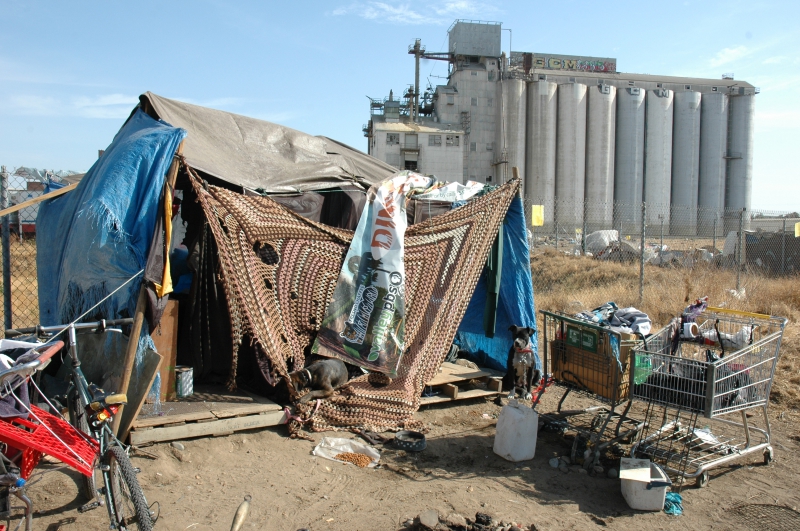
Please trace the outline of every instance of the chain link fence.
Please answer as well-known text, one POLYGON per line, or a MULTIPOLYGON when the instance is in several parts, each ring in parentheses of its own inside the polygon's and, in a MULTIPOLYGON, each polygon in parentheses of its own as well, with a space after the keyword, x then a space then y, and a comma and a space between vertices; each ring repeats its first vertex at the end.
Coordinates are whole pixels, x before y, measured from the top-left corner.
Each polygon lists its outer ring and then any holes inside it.
MULTIPOLYGON (((548 202, 525 197, 537 307, 544 308, 539 299, 548 294, 558 293, 557 299, 547 301, 548 310, 590 309, 611 300, 629 306, 641 306, 650 294, 664 290, 670 282, 686 283, 693 278, 710 277, 707 283, 724 284, 729 297, 742 297, 752 280, 800 275, 800 238, 795 238, 795 226, 800 220, 799 213, 740 209, 715 209, 651 203, 608 203, 557 198, 548 202), (576 258, 572 262, 557 261, 565 256, 576 258), (667 270, 683 272, 666 275, 667 270), (560 271, 552 271, 556 262, 560 271), (570 273, 576 267, 582 271, 570 273)), ((693 293, 686 296, 699 296, 705 293, 693 293)), ((671 286, 686 291, 685 287, 671 286)))
MULTIPOLYGON (((36 219, 38 212, 38 203, 1 217, 2 262, 2 284, 3 304, 1 314, 4 328, 36 326, 39 322, 38 289, 36 257, 36 219)), ((4 209, 10 206, 22 204, 41 195, 43 186, 35 182, 21 190, 9 187, 9 176, 4 166, 0 170, 0 208, 4 209)))
MULTIPOLYGON (((756 280, 800 275, 800 238, 794 237, 795 225, 800 219, 797 213, 738 209, 720 210, 643 203, 631 204, 557 199, 549 202, 527 197, 524 201, 531 246, 531 261, 538 308, 554 310, 589 309, 609 301, 628 306, 656 305, 667 290, 689 290, 674 284, 703 281, 723 288, 726 297, 740 297, 756 280), (534 206, 540 206, 540 219, 534 219, 534 206), (665 274, 677 270, 682 274, 665 274)), ((2 315, 4 328, 35 326, 39 321, 36 251, 36 222, 38 203, 2 217, 2 315)), ((0 200, 2 208, 24 202, 41 194, 41 189, 9 190, 7 174, 4 170, 0 200)))

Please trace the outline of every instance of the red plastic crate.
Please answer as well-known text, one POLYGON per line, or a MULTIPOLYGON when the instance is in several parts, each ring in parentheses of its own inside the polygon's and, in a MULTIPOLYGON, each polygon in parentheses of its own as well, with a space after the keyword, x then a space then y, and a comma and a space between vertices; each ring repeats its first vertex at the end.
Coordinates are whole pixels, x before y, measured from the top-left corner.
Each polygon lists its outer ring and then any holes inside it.
POLYGON ((41 424, 32 416, 26 420, 18 418, 10 419, 0 419, 0 440, 23 453, 20 465, 21 476, 27 480, 43 454, 52 456, 87 476, 93 475, 93 465, 99 457, 99 444, 87 436, 85 438, 69 423, 31 404, 30 408, 41 424), (60 441, 45 428, 47 427, 62 440, 60 441), (74 455, 65 444, 75 452, 74 455))

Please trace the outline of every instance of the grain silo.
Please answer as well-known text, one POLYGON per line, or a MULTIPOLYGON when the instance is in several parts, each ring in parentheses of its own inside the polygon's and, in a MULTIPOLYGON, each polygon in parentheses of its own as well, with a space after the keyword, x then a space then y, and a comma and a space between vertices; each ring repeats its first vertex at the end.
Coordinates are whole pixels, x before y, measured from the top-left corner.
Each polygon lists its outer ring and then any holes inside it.
POLYGON ((527 91, 527 83, 520 79, 505 79, 498 84, 498 111, 496 145, 500 156, 505 162, 507 170, 507 178, 511 178, 511 168, 517 167, 520 175, 523 179, 523 185, 519 193, 524 197, 528 194, 524 187, 526 171, 525 158, 527 91))
MULTIPOLYGON (((752 149, 754 129, 754 107, 755 97, 753 93, 741 89, 742 94, 731 97, 730 106, 728 149, 728 169, 726 183, 726 195, 725 204, 728 221, 726 225, 726 230, 738 230, 738 216, 734 212, 750 208, 751 201, 753 153, 752 149)), ((749 228, 748 218, 745 213, 745 228, 749 228)))
POLYGON ((641 222, 640 206, 643 198, 645 111, 645 91, 637 87, 630 87, 617 91, 614 198, 615 203, 614 226, 624 233, 637 232, 641 222))
POLYGON ((603 84, 588 88, 585 195, 586 204, 585 213, 587 230, 591 231, 607 227, 613 216, 615 149, 616 113, 616 87, 603 84))
POLYGON ((704 93, 701 102, 700 138, 700 156, 698 202, 698 234, 703 235, 712 235, 721 231, 721 218, 725 205, 725 193, 727 141, 729 104, 729 95, 720 92, 704 93))
POLYGON ((697 214, 699 183, 701 116, 701 93, 694 91, 675 92, 674 104, 672 181, 670 235, 696 236, 698 218, 697 214))
POLYGON ((647 223, 652 226, 662 224, 668 228, 670 208, 673 128, 673 106, 674 92, 668 89, 659 88, 646 91, 646 138, 643 181, 643 199, 647 204, 647 223))
POLYGON ((555 212, 557 223, 567 231, 582 227, 584 208, 584 197, 586 157, 587 103, 587 89, 586 85, 576 83, 558 84, 557 150, 555 195, 556 199, 555 212))
POLYGON ((555 194, 556 136, 557 118, 557 84, 542 79, 529 84, 527 91, 527 122, 525 190, 527 198, 534 204, 543 204, 545 208, 545 222, 548 226, 553 220, 553 210, 555 194))

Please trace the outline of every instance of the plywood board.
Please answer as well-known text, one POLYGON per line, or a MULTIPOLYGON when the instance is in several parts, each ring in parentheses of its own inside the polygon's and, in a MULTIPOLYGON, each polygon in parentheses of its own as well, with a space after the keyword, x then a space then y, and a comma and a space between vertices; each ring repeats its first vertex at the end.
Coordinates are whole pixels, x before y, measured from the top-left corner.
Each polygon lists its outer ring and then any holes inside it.
MULTIPOLYGON (((484 389, 471 389, 473 390, 459 391, 455 400, 460 400, 492 396, 499 394, 498 392, 484 389)), ((450 402, 454 400, 448 396, 444 395, 436 395, 438 396, 422 397, 420 401, 420 405, 428 405, 445 402, 450 402)))
POLYGON ((169 300, 166 305, 161 320, 156 328, 151 334, 157 352, 162 355, 164 359, 159 372, 161 376, 160 398, 162 402, 172 401, 176 400, 176 378, 175 369, 177 354, 178 328, 178 317, 179 305, 177 300, 169 300))
POLYGON ((442 364, 441 369, 434 378, 424 385, 434 386, 457 382, 465 380, 474 379, 492 375, 491 372, 480 369, 473 369, 447 362, 442 364))
POLYGON ((132 371, 131 378, 127 391, 128 403, 122 411, 119 427, 118 436, 120 440, 124 441, 133 422, 138 415, 152 386, 163 359, 161 355, 150 349, 146 349, 142 360, 139 366, 132 371))

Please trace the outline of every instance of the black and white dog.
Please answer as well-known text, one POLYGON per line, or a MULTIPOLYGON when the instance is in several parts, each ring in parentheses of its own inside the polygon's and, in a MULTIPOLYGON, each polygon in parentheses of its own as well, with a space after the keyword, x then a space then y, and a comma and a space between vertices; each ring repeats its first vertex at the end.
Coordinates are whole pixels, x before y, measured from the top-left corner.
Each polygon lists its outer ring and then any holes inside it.
POLYGON ((538 383, 541 375, 539 370, 534 369, 535 359, 531 343, 531 339, 535 332, 534 328, 512 325, 509 329, 514 339, 508 355, 507 366, 507 371, 502 383, 504 389, 509 389, 508 399, 515 399, 517 388, 521 391, 524 400, 532 400, 531 388, 538 383))

